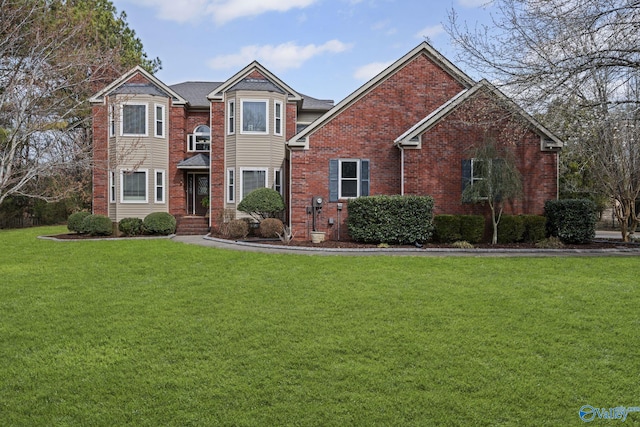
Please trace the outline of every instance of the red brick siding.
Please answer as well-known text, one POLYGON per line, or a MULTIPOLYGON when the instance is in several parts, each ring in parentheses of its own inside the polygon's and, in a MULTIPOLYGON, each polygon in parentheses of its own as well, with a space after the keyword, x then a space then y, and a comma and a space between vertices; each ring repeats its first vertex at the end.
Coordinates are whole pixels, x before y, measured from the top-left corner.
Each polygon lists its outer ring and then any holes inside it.
MULTIPOLYGON (((328 178, 329 160, 333 158, 370 159, 370 195, 399 194, 401 189, 400 180, 400 152, 393 145, 393 141, 412 126, 462 90, 463 86, 425 56, 419 55, 312 134, 309 139, 309 151, 294 151, 292 155, 292 227, 298 237, 307 238, 311 217, 306 214, 306 207, 310 205, 312 195, 321 195, 328 201, 328 178)), ((329 238, 337 238, 337 224, 329 228, 328 219, 333 218, 336 223, 340 214, 341 239, 346 237, 346 204, 343 200, 343 210, 339 215, 336 203, 327 203, 318 221, 318 229, 329 232, 329 238)))
POLYGON ((184 171, 178 170, 176 165, 186 158, 187 120, 185 107, 181 105, 175 105, 171 104, 169 108, 169 124, 168 128, 169 148, 169 168, 167 172, 169 213, 177 217, 185 215, 187 210, 185 185, 186 187, 186 177, 184 171))
POLYGON ((210 220, 210 224, 213 228, 218 226, 217 222, 224 210, 225 204, 225 177, 226 173, 225 166, 225 102, 212 102, 210 111, 211 115, 210 120, 211 133, 210 186, 210 207, 211 211, 210 220))

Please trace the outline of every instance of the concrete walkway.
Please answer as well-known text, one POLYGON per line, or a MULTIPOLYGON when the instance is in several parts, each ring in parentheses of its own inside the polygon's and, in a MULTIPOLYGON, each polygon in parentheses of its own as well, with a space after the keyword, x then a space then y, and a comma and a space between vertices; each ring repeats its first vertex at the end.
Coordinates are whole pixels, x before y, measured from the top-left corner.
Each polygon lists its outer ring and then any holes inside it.
MULTIPOLYGON (((621 245, 615 248, 607 249, 512 249, 508 250, 502 249, 469 249, 435 248, 422 249, 414 248, 383 248, 349 249, 285 246, 269 245, 238 241, 232 241, 204 236, 174 236, 172 240, 187 244, 192 244, 223 249, 280 254, 320 255, 363 256, 429 256, 433 257, 456 256, 479 257, 547 257, 570 256, 640 256, 640 245, 621 245)), ((595 239, 620 239, 620 232, 598 231, 595 239)))

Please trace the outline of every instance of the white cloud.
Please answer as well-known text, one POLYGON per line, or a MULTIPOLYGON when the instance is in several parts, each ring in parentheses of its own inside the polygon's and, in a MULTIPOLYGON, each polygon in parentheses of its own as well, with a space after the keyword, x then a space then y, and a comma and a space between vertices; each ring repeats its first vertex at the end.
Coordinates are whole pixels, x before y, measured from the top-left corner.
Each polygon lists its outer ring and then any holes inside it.
POLYGON ((239 18, 255 16, 272 11, 285 12, 295 8, 302 9, 310 6, 319 0, 131 0, 135 3, 156 9, 159 18, 180 23, 198 21, 207 16, 212 18, 214 22, 220 25, 239 18))
POLYGON ((444 28, 442 24, 439 24, 427 27, 426 27, 417 32, 415 35, 416 38, 423 39, 425 38, 430 39, 439 35, 445 32, 444 28))
POLYGON ((213 69, 221 69, 236 68, 244 66, 256 59, 265 66, 273 71, 281 71, 293 68, 298 68, 306 61, 316 56, 326 53, 340 53, 350 49, 351 45, 335 40, 331 40, 321 45, 310 44, 305 46, 299 46, 292 42, 284 43, 276 46, 272 45, 266 45, 260 46, 256 45, 246 46, 241 49, 239 53, 226 55, 220 55, 210 60, 207 64, 213 69))
POLYGON ((394 62, 373 62, 360 67, 356 70, 354 74, 354 78, 363 81, 369 80, 374 77, 394 62))
POLYGON ((483 7, 488 6, 492 3, 493 3, 493 0, 458 0, 458 2, 462 7, 471 8, 483 7))

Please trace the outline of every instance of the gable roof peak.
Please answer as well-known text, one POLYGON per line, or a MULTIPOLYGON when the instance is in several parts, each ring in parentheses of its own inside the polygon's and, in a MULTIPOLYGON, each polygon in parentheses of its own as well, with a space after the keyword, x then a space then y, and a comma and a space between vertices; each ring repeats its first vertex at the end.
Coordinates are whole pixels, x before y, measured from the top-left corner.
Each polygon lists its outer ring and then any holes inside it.
POLYGON ((264 67, 258 61, 254 60, 249 64, 219 86, 206 97, 210 100, 222 100, 225 92, 231 89, 235 86, 241 83, 258 84, 267 83, 269 88, 277 88, 277 90, 287 94, 291 100, 302 101, 302 96, 274 74, 264 67))

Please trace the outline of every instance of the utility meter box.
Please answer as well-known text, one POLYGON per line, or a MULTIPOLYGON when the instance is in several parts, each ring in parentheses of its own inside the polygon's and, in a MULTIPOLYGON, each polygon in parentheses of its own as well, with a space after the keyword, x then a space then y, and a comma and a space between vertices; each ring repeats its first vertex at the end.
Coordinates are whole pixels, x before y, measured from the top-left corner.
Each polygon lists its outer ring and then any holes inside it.
POLYGON ((317 209, 323 207, 323 204, 324 200, 322 196, 314 196, 312 202, 312 206, 317 209))

